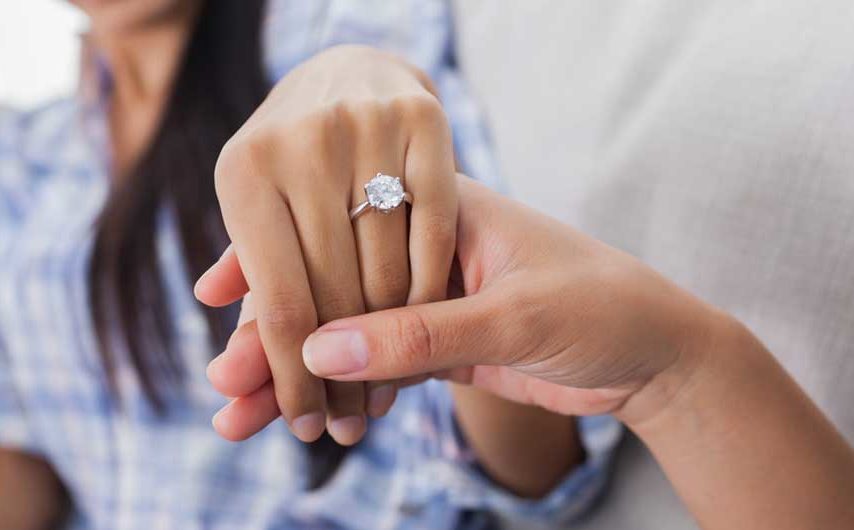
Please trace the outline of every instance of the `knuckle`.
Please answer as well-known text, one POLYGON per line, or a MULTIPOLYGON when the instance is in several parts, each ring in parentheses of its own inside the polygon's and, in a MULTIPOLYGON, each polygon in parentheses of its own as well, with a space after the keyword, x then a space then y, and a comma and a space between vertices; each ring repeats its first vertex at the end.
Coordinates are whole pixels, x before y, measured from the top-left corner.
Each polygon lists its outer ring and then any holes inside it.
POLYGON ((394 115, 388 112, 387 104, 380 100, 363 98, 344 100, 336 103, 336 113, 341 127, 346 127, 362 140, 388 132, 394 128, 394 115))
POLYGON ((434 214, 424 218, 424 223, 419 236, 430 246, 442 248, 453 248, 456 242, 457 228, 456 220, 446 215, 438 214, 434 214))
POLYGON ((326 323, 333 320, 350 316, 363 312, 361 306, 346 289, 330 287, 319 291, 316 295, 318 319, 320 324, 326 323))
POLYGON ((367 304, 369 310, 373 311, 401 306, 405 304, 408 295, 410 284, 409 272, 390 262, 382 262, 375 265, 371 273, 366 275, 363 287, 367 304))
POLYGON ((397 97, 391 104, 397 108, 402 115, 418 124, 447 127, 447 119, 441 104, 437 98, 428 92, 409 95, 397 97))
POLYGON ((309 113, 298 121, 293 128, 288 128, 279 140, 280 147, 286 151, 298 160, 309 154, 315 157, 317 161, 323 161, 328 156, 332 156, 341 151, 347 151, 347 142, 350 120, 349 115, 344 103, 340 102, 335 102, 309 113))
POLYGON ((551 308, 543 304, 543 299, 548 300, 548 296, 544 297, 534 296, 525 289, 517 287, 509 290, 506 294, 506 299, 504 309, 508 315, 513 315, 513 319, 514 323, 508 331, 515 334, 522 330, 534 330, 541 329, 546 322, 546 315, 543 313, 548 313, 551 308))
POLYGON ((221 150, 215 167, 214 176, 215 185, 218 196, 222 198, 223 194, 239 192, 243 188, 247 178, 253 178, 263 174, 262 167, 270 161, 274 143, 269 132, 253 132, 251 133, 240 133, 228 140, 221 150))
MULTIPOLYGON (((512 315, 512 319, 506 319, 502 321, 500 326, 495 326, 490 330, 483 330, 482 333, 492 333, 488 338, 490 342, 498 344, 511 344, 516 345, 512 351, 505 352, 504 360, 512 364, 529 358, 541 346, 538 340, 549 327, 551 308, 545 306, 523 289, 513 288, 502 294, 500 298, 493 301, 504 315, 512 315), (528 337, 532 339, 521 343, 530 343, 530 348, 520 347, 518 337, 528 337)), ((560 326, 560 322, 556 322, 555 326, 560 326)), ((497 357, 502 355, 496 352, 497 357)))
POLYGON ((378 122, 384 114, 384 106, 381 101, 373 99, 357 99, 342 101, 336 104, 339 117, 349 120, 362 122, 365 121, 372 123, 378 122))
POLYGON ((349 102, 340 100, 329 104, 317 110, 309 119, 310 122, 316 131, 325 132, 335 131, 340 129, 348 120, 351 114, 349 102))
POLYGON ((221 197, 224 193, 230 189, 237 179, 237 176, 244 173, 245 169, 249 162, 244 155, 241 141, 235 137, 231 137, 226 143, 221 150, 216 163, 214 174, 214 179, 217 195, 221 197))
POLYGON ((283 328, 297 332, 312 332, 317 326, 317 318, 309 303, 303 302, 296 298, 280 296, 275 296, 262 307, 256 307, 259 322, 269 327, 279 329, 283 328))
POLYGON ((435 356, 434 341, 430 329, 422 315, 416 310, 399 312, 397 318, 392 321, 390 332, 384 335, 391 343, 386 345, 385 351, 395 352, 403 364, 416 370, 420 368, 432 366, 432 360, 435 356))

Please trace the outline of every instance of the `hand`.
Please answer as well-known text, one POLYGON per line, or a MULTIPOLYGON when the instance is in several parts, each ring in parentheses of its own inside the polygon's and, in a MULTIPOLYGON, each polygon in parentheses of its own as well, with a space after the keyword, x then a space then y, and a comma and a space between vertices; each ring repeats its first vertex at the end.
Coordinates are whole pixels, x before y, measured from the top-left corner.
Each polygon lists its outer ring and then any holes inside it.
POLYGON ((459 180, 461 209, 457 245, 465 297, 329 322, 311 335, 304 345, 304 362, 315 375, 340 379, 379 379, 440 372, 525 403, 568 414, 615 413, 648 447, 702 528, 854 528, 854 450, 750 331, 728 315, 696 299, 633 258, 468 181, 459 180))
POLYGON ((704 528, 849 528, 854 522, 850 493, 854 488, 854 453, 848 443, 753 335, 732 318, 689 295, 631 257, 493 193, 477 184, 463 179, 459 181, 461 207, 458 236, 458 251, 463 298, 390 310, 328 323, 309 337, 304 346, 304 361, 316 375, 341 379, 382 379, 432 373, 485 388, 506 397, 566 414, 616 413, 648 446, 693 515, 704 528))
POLYGON ((266 353, 266 358, 242 364, 239 371, 252 377, 212 379, 219 392, 239 398, 217 416, 215 426, 226 439, 244 439, 282 414, 297 437, 307 442, 318 438, 326 427, 339 444, 354 444, 364 433, 366 407, 381 415, 394 401, 394 383, 377 383, 366 388, 362 382, 324 382, 306 371, 300 354, 305 338, 322 323, 368 311, 443 299, 454 250, 457 204, 452 143, 446 118, 424 75, 392 56, 365 47, 345 46, 322 53, 295 69, 275 87, 265 102, 225 146, 216 167, 216 184, 225 224, 233 246, 196 285, 196 296, 213 307, 233 303, 251 290, 257 317, 237 328, 223 356, 266 353), (405 187, 414 197, 408 226, 404 207, 386 215, 370 212, 351 222, 348 211, 364 200, 363 185, 378 172, 405 177, 405 187), (379 394, 380 404, 371 407, 365 391, 379 394), (248 415, 233 412, 243 410, 266 411, 248 415), (242 274, 219 273, 242 268, 242 274))
MULTIPOLYGON (((459 181, 461 207, 458 236, 459 275, 448 294, 461 296, 449 301, 390 310, 329 323, 310 336, 304 346, 305 363, 315 375, 343 380, 378 380, 416 376, 436 376, 482 387, 506 398, 566 414, 587 415, 624 411, 625 404, 652 380, 666 372, 685 371, 699 360, 685 354, 691 341, 705 336, 706 325, 719 319, 721 315, 630 256, 586 236, 462 177, 459 181)), ((220 375, 235 380, 242 376, 231 370, 220 375)), ((653 414, 651 406, 634 414, 653 414)))

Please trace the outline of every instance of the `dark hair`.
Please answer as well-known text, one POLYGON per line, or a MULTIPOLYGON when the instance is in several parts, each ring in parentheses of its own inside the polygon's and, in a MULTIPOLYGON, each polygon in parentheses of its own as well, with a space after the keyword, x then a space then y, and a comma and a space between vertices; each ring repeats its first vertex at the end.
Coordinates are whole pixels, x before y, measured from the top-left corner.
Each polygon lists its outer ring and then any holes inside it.
MULTIPOLYGON (((115 375, 115 345, 123 347, 147 399, 159 414, 166 412, 165 392, 179 389, 184 377, 182 363, 176 352, 173 315, 169 313, 168 294, 160 266, 157 239, 159 217, 168 210, 177 224, 187 275, 197 279, 223 252, 227 239, 213 186, 214 167, 221 148, 261 103, 269 89, 262 62, 260 30, 265 0, 206 0, 197 18, 156 133, 136 165, 116 183, 96 224, 95 240, 89 268, 89 297, 94 325, 104 367, 114 395, 119 398, 115 375)), ((332 475, 346 452, 326 436, 309 448, 312 459, 310 483, 316 488, 332 475)), ((203 308, 213 342, 212 353, 221 351, 236 321, 234 307, 224 311, 203 308)))

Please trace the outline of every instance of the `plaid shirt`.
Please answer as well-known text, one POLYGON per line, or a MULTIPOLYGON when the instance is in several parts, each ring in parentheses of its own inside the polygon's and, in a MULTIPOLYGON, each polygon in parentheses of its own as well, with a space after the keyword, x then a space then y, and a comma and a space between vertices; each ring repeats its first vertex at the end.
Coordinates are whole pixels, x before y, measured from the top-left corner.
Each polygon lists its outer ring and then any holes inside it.
MULTIPOLYGON (((118 385, 126 400, 121 408, 115 406, 97 353, 86 301, 86 264, 91 250, 93 225, 108 191, 105 106, 109 83, 101 82, 94 91, 26 113, 0 112, 0 446, 32 452, 48 460, 70 490, 75 511, 70 527, 109 529, 270 529, 275 528, 436 529, 456 527, 464 510, 488 511, 510 520, 563 522, 584 511, 600 492, 620 429, 611 418, 589 418, 579 422, 588 459, 548 496, 537 501, 519 499, 491 483, 478 469, 454 422, 453 403, 443 383, 431 382, 401 392, 395 408, 386 418, 373 422, 363 443, 351 451, 330 483, 318 491, 306 491, 306 451, 279 421, 248 441, 235 445, 215 435, 208 420, 225 402, 205 381, 205 367, 212 355, 204 320, 193 298, 172 221, 164 214, 158 236, 159 259, 165 272, 180 353, 188 375, 182 394, 170 397, 168 416, 159 417, 147 406, 128 362, 118 359, 118 385)), ((359 42, 397 51, 427 71, 436 81, 452 124, 459 162, 470 175, 498 186, 497 173, 479 113, 453 67, 449 8, 442 0, 272 1, 265 25, 266 59, 272 80, 321 49, 337 43, 359 42)))

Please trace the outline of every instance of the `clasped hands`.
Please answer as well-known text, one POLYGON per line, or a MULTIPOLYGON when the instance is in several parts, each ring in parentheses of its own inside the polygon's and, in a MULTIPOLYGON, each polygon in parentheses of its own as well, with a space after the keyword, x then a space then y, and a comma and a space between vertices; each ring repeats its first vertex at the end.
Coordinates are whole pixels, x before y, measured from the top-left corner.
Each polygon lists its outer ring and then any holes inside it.
POLYGON ((730 320, 631 257, 456 174, 449 126, 426 76, 392 56, 362 47, 341 47, 316 56, 283 79, 260 108, 224 148, 216 170, 217 192, 232 246, 197 283, 196 296, 213 307, 229 304, 247 296, 239 325, 224 352, 212 362, 207 373, 216 390, 234 399, 213 420, 220 435, 235 440, 247 438, 281 415, 301 441, 317 439, 325 429, 341 444, 354 444, 366 433, 366 415, 381 416, 391 408, 398 388, 433 376, 480 387, 506 398, 567 414, 615 413, 627 421, 644 421, 666 406, 678 388, 705 360, 700 342, 712 329, 732 326, 730 320), (363 184, 378 172, 402 176, 414 199, 408 219, 403 207, 388 215, 369 213, 351 223, 347 211, 364 199, 363 184))

